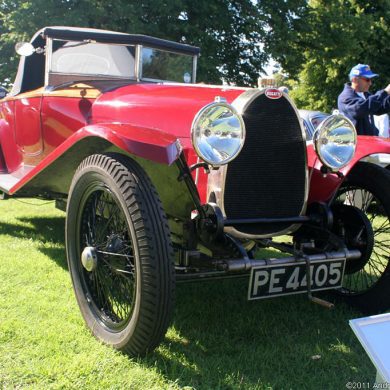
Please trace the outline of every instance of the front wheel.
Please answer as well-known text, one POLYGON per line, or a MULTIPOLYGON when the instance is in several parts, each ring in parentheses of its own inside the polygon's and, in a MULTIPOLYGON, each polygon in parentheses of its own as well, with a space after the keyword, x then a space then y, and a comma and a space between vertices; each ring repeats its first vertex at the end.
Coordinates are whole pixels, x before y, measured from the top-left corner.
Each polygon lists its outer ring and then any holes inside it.
POLYGON ((161 341, 168 327, 173 307, 175 280, 172 248, 167 220, 156 191, 146 174, 138 164, 122 156, 92 155, 82 162, 74 175, 68 199, 66 226, 66 242, 68 263, 76 297, 82 314, 87 325, 98 339, 133 356, 141 356, 154 349, 161 341))
POLYGON ((334 214, 334 232, 342 238, 349 249, 359 249, 362 254, 360 259, 347 261, 343 285, 338 293, 348 303, 367 313, 376 313, 384 311, 390 308, 390 181, 390 173, 382 167, 368 163, 359 163, 354 168, 338 191, 332 206, 334 214))

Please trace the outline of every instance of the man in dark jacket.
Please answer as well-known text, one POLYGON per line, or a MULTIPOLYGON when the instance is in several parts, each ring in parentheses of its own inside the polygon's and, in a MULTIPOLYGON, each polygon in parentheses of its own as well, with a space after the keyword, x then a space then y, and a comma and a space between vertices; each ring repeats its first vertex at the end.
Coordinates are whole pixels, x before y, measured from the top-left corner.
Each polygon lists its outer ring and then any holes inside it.
POLYGON ((359 135, 378 135, 378 130, 375 126, 374 122, 373 115, 379 115, 390 112, 390 84, 384 89, 372 94, 368 92, 373 78, 378 76, 378 74, 373 73, 368 65, 362 64, 358 64, 351 69, 349 76, 351 82, 344 85, 344 89, 338 98, 338 108, 340 113, 348 117, 354 124, 359 135))

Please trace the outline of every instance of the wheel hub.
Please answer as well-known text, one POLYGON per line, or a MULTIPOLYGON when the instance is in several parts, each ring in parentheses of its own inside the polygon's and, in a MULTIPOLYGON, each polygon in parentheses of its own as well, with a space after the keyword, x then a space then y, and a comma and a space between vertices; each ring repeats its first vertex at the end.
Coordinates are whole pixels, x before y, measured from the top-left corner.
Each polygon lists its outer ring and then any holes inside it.
POLYGON ((81 261, 84 268, 89 272, 91 272, 95 270, 97 266, 97 256, 96 249, 93 247, 85 247, 81 255, 81 261))
POLYGON ((109 252, 118 253, 123 247, 123 242, 117 235, 113 235, 115 236, 110 237, 106 249, 109 252))
POLYGON ((353 273, 363 268, 371 256, 374 245, 374 235, 370 221, 363 211, 356 207, 342 204, 334 207, 334 220, 335 218, 334 232, 345 240, 348 248, 360 250, 362 254, 360 259, 347 262, 346 267, 346 273, 353 273))

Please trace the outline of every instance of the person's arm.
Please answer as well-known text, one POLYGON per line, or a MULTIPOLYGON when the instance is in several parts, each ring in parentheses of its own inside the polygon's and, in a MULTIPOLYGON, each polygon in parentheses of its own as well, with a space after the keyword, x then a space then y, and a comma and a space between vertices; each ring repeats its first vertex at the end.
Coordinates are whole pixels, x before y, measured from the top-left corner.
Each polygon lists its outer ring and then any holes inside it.
POLYGON ((390 84, 388 84, 386 88, 382 91, 378 91, 381 92, 383 92, 383 98, 381 106, 377 112, 376 114, 379 115, 390 113, 390 84))
POLYGON ((390 85, 383 90, 381 90, 372 95, 369 96, 364 100, 355 94, 351 94, 343 98, 341 103, 343 104, 343 111, 350 113, 351 116, 357 118, 362 117, 373 114, 378 115, 389 112, 390 108, 390 94, 386 91, 389 89, 390 91, 390 85))
MULTIPOLYGON (((355 94, 349 94, 348 96, 344 96, 339 103, 341 103, 343 112, 348 114, 352 117, 357 118, 366 116, 372 114, 376 114, 378 110, 380 110, 382 106, 381 104, 383 97, 377 93, 370 96, 365 100, 355 94)), ((385 93, 384 91, 381 92, 385 93)))

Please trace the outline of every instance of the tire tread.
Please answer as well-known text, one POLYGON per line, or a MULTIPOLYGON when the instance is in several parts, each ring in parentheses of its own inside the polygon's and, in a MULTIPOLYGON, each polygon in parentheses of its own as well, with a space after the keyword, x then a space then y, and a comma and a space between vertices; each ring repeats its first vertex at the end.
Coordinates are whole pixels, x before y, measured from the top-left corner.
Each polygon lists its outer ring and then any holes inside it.
POLYGON ((118 154, 99 154, 89 156, 81 163, 76 172, 74 182, 70 190, 85 173, 92 169, 108 175, 112 178, 120 192, 126 205, 135 233, 135 238, 137 242, 140 261, 141 283, 141 298, 138 320, 131 338, 123 345, 117 348, 131 355, 141 356, 151 351, 160 343, 166 332, 172 315, 174 304, 175 278, 173 251, 167 219, 157 192, 151 181, 145 172, 134 160, 118 154))

